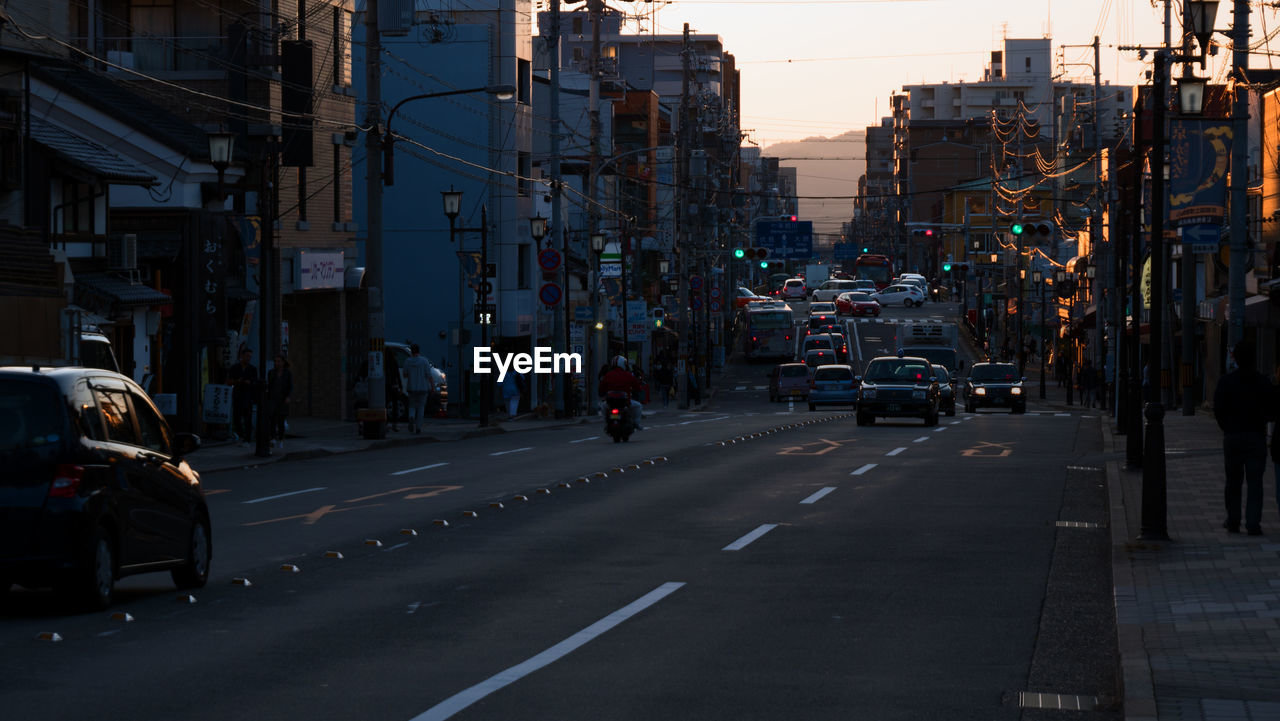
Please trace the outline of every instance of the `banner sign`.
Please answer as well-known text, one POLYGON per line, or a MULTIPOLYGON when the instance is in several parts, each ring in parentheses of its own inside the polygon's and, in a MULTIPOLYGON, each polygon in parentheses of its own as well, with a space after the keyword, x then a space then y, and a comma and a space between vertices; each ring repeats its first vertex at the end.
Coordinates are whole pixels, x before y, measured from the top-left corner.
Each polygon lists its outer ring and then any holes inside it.
POLYGON ((1169 216, 1174 226, 1205 224, 1221 225, 1225 213, 1226 177, 1229 166, 1233 135, 1230 120, 1195 118, 1175 118, 1170 121, 1169 216))

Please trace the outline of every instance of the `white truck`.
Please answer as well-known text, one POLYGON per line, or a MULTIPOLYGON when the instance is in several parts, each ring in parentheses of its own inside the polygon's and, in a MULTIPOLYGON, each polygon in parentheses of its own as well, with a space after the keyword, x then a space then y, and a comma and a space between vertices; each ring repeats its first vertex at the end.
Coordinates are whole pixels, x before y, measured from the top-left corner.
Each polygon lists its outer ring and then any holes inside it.
POLYGON ((832 266, 823 264, 807 264, 805 271, 805 284, 810 293, 824 282, 829 279, 832 266))
POLYGON ((963 369, 963 363, 958 357, 959 332, 957 324, 953 322, 930 320, 913 320, 893 324, 895 335, 893 346, 895 354, 900 348, 904 355, 927 358, 931 363, 944 366, 952 373, 963 369))

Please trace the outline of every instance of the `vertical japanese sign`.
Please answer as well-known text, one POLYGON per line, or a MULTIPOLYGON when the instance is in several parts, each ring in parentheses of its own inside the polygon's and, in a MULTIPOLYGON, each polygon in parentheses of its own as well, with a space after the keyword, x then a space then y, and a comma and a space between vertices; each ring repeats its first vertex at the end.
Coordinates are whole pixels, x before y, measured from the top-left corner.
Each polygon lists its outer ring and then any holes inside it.
POLYGON ((189 295, 195 305, 198 318, 198 331, 201 341, 206 344, 220 339, 225 332, 225 287, 226 265, 221 223, 203 223, 201 237, 195 239, 196 288, 189 295))
POLYGON ((1170 121, 1170 179, 1169 216, 1173 225, 1183 229, 1184 242, 1188 242, 1192 253, 1216 253, 1220 228, 1225 215, 1226 185, 1233 135, 1229 119, 1176 118, 1170 121))

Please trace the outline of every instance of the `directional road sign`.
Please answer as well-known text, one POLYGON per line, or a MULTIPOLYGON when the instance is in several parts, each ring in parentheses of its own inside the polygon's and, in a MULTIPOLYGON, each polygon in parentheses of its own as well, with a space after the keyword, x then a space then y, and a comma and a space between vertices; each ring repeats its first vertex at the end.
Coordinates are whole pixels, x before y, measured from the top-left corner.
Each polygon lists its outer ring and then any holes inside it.
POLYGON ((813 233, 813 221, 799 221, 759 220, 756 224, 756 246, 769 249, 769 260, 809 260, 813 255, 812 241, 813 233))

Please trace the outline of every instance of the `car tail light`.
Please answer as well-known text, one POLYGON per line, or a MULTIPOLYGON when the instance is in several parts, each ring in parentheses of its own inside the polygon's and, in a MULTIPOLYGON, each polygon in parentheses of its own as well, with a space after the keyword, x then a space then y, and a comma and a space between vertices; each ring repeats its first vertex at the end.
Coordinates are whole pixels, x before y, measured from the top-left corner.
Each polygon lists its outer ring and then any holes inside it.
POLYGON ((785 336, 785 340, 790 341, 792 338, 789 334, 785 336))
POLYGON ((71 498, 77 496, 84 472, 84 467, 70 464, 58 464, 55 469, 55 474, 47 496, 55 498, 71 498))
POLYGON ((809 386, 812 390, 816 388, 816 381, 814 378, 810 378, 809 381, 809 386))
POLYGON ((753 335, 752 338, 752 342, 756 342, 758 341, 758 337, 753 335))
POLYGON ((620 415, 620 409, 614 408, 615 409, 611 409, 611 415, 620 415))

